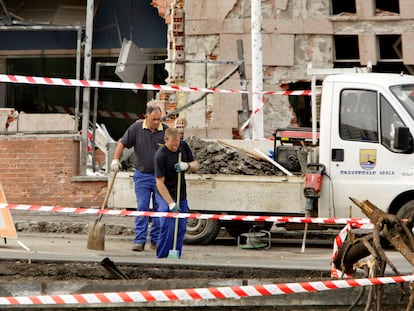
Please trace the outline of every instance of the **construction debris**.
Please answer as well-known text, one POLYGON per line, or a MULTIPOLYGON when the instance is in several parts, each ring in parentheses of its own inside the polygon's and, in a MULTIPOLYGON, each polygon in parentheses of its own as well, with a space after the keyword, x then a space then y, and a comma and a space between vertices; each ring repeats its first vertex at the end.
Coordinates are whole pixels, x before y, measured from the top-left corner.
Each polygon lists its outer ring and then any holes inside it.
MULTIPOLYGON (((265 176, 278 175, 284 175, 283 173, 270 163, 264 160, 260 160, 258 156, 253 154, 250 152, 241 148, 236 148, 228 146, 228 144, 222 144, 218 142, 203 140, 193 136, 186 139, 200 165, 198 173, 203 174, 246 175, 265 176)), ((132 154, 125 163, 122 163, 124 169, 132 170, 133 166, 133 161, 134 155, 132 154)))
MULTIPOLYGON (((386 265, 388 265, 396 275, 401 275, 395 266, 386 255, 384 248, 390 244, 414 267, 414 237, 410 227, 412 227, 412 219, 406 222, 391 214, 386 213, 367 200, 362 203, 353 198, 350 198, 374 224, 372 232, 365 234, 360 234, 357 238, 352 230, 348 238, 339 250, 338 257, 334 260, 334 264, 342 270, 345 274, 350 275, 356 274, 356 268, 363 268, 365 277, 380 277, 384 276, 386 265), (371 255, 370 259, 364 262, 360 260, 371 255)), ((383 290, 382 286, 374 286, 369 291, 365 310, 381 310, 383 295, 383 290)), ((406 311, 414 309, 414 292, 411 287, 409 291, 403 288, 401 290, 401 295, 408 295, 410 296, 406 311)))

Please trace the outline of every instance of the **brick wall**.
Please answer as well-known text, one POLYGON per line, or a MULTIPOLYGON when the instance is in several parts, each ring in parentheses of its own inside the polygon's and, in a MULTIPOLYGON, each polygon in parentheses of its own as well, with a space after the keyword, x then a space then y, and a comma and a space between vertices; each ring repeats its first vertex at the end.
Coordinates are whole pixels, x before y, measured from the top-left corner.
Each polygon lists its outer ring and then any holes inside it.
POLYGON ((100 207, 105 196, 107 183, 105 180, 93 181, 89 178, 81 182, 72 180, 79 173, 79 153, 80 143, 78 135, 52 135, 8 135, 0 136, 0 178, 8 203, 69 206, 70 207, 100 207))

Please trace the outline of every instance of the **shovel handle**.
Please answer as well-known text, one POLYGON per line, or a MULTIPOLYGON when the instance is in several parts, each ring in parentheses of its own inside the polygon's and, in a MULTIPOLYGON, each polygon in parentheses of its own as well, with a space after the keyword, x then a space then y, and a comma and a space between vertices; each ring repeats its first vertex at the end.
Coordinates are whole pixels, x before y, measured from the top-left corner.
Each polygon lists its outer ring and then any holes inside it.
MULTIPOLYGON (((106 206, 111 192, 113 188, 113 187, 117 173, 115 172, 112 177, 107 191, 102 205, 100 210, 103 210, 106 206)), ((99 222, 104 214, 100 214, 98 220, 99 222)))
MULTIPOLYGON (((178 172, 177 181, 177 193, 176 204, 178 208, 179 210, 180 208, 180 199, 181 181, 181 172, 178 172)), ((178 223, 179 219, 178 216, 175 220, 174 236, 173 243, 173 248, 174 252, 177 248, 178 232, 178 223)), ((181 152, 179 152, 178 157, 178 163, 182 162, 181 161, 182 156, 181 152)))

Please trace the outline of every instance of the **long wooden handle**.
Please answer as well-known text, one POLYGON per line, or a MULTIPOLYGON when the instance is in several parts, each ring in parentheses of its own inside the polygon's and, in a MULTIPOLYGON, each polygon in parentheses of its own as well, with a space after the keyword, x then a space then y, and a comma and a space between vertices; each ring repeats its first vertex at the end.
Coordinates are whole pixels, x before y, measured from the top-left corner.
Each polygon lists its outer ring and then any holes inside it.
MULTIPOLYGON (((176 203, 179 210, 180 201, 180 197, 181 181, 181 172, 182 171, 178 172, 177 183, 177 201, 176 203)), ((182 156, 181 151, 178 155, 178 163, 180 163, 182 158, 182 156)))
MULTIPOLYGON (((115 172, 113 175, 110 183, 105 197, 103 203, 101 207, 101 210, 103 210, 106 206, 111 192, 114 184, 117 173, 115 172)), ((99 221, 100 221, 103 215, 101 213, 99 216, 99 221)))
MULTIPOLYGON (((178 172, 177 183, 177 193, 176 204, 177 206, 179 210, 180 208, 180 198, 181 180, 181 171, 178 172)), ((173 245, 173 250, 175 250, 177 249, 178 231, 178 223, 179 219, 180 218, 176 217, 175 222, 174 234, 173 245)), ((179 152, 178 157, 178 163, 182 162, 181 161, 181 156, 182 158, 181 152, 179 152)))

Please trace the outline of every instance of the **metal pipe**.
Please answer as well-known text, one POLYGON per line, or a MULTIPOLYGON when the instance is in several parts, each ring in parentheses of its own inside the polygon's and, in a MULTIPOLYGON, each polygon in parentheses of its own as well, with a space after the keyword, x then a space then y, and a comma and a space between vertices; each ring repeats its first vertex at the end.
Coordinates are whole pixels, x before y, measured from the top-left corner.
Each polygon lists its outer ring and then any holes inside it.
POLYGON ((154 64, 175 63, 195 63, 206 64, 204 63, 213 64, 235 64, 239 65, 243 63, 244 62, 240 60, 236 61, 224 60, 223 61, 217 60, 212 60, 208 59, 204 60, 171 60, 167 59, 165 60, 151 60, 137 61, 125 63, 122 63, 122 62, 117 65, 122 66, 128 66, 146 64, 154 64))
POLYGON ((251 0, 251 32, 252 54, 252 109, 255 113, 252 119, 252 139, 260 139, 264 138, 263 113, 263 109, 261 109, 263 95, 259 93, 263 88, 262 42, 261 33, 261 0, 251 0))
MULTIPOLYGON (((240 86, 242 91, 247 91, 247 88, 248 82, 246 78, 246 74, 244 58, 244 51, 243 40, 238 38, 237 43, 237 50, 238 58, 241 63, 239 66, 240 86)), ((241 124, 244 124, 249 118, 249 110, 248 95, 247 93, 243 93, 241 94, 242 104, 242 111, 241 124)), ((246 132, 243 138, 246 139, 252 138, 250 136, 250 131, 246 131, 246 132)))
MULTIPOLYGON (((82 138, 81 145, 80 168, 80 175, 86 175, 87 164, 88 146, 89 114, 90 116, 90 88, 86 86, 83 90, 83 96, 82 119, 82 138)), ((86 17, 85 39, 84 58, 84 80, 90 80, 91 76, 92 45, 93 23, 94 0, 87 0, 86 17)))
MULTIPOLYGON (((165 120, 172 116, 177 114, 183 110, 184 110, 188 108, 196 103, 201 101, 211 93, 204 93, 201 96, 194 100, 193 100, 182 106, 162 117, 161 120, 165 120)), ((234 74, 238 71, 239 66, 236 66, 225 76, 214 84, 211 88, 216 88, 225 82, 234 74)))
MULTIPOLYGON (((312 90, 311 97, 311 107, 312 127, 312 145, 315 146, 317 145, 317 119, 316 98, 316 75, 312 75, 311 84, 311 92, 312 90)), ((314 149, 311 154, 312 160, 313 163, 317 162, 317 151, 316 153, 314 149)))
MULTIPOLYGON (((92 122, 92 166, 94 173, 96 169, 96 160, 95 147, 96 143, 95 142, 97 117, 98 107, 98 96, 99 88, 95 88, 94 91, 93 113, 92 122)), ((95 80, 99 82, 101 63, 97 62, 95 66, 95 80)))
POLYGON ((73 31, 77 30, 83 27, 79 26, 58 26, 38 25, 16 25, 12 26, 0 26, 0 31, 10 31, 8 30, 25 31, 33 30, 42 31, 73 31))

